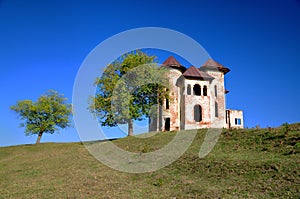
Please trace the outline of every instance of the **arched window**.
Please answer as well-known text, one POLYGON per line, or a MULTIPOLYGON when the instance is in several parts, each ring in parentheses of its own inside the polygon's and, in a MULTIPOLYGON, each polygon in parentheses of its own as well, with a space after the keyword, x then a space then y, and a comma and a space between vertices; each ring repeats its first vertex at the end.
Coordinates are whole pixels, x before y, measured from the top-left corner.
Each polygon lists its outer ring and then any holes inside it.
POLYGON ((207 86, 204 86, 203 89, 203 95, 206 96, 207 96, 207 86))
POLYGON ((214 88, 215 95, 217 98, 217 85, 215 85, 214 88))
POLYGON ((201 95, 201 88, 199 84, 195 84, 193 88, 194 94, 194 95, 199 96, 201 95))
POLYGON ((189 83, 187 86, 187 95, 191 95, 191 85, 189 83))
POLYGON ((195 122, 199 122, 202 121, 202 109, 200 105, 195 105, 194 108, 194 118, 195 122))
POLYGON ((218 104, 219 103, 215 102, 215 117, 218 117, 218 104))

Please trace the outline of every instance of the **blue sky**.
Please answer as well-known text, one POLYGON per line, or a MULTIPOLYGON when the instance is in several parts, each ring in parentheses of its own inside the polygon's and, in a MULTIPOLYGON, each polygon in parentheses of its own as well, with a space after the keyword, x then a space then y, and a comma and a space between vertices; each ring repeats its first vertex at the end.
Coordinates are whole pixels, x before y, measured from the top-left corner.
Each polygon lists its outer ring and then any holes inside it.
MULTIPOLYGON (((226 88, 231 91, 227 96, 227 107, 244 110, 245 124, 248 128, 259 124, 263 127, 270 126, 278 126, 285 122, 291 123, 300 121, 299 105, 300 99, 300 85, 298 81, 300 70, 300 0, 274 1, 263 1, 253 0, 245 1, 235 0, 163 1, 152 0, 138 1, 134 0, 124 1, 37 1, 30 0, 26 1, 0 0, 0 81, 1 89, 0 112, 0 146, 22 144, 35 142, 37 136, 24 136, 24 128, 19 128, 19 121, 14 113, 8 109, 18 100, 27 99, 35 100, 49 89, 54 89, 65 94, 71 104, 73 84, 78 70, 81 64, 90 51, 102 41, 122 31, 142 27, 162 27, 172 29, 183 33, 194 39, 204 47, 212 58, 231 69, 231 72, 226 75, 226 88)), ((70 128, 53 135, 43 135, 42 142, 59 142, 80 141, 75 128, 70 128)), ((112 136, 118 135, 117 130, 107 129, 112 136)), ((164 61, 166 55, 162 53, 158 58, 160 62, 164 61)))

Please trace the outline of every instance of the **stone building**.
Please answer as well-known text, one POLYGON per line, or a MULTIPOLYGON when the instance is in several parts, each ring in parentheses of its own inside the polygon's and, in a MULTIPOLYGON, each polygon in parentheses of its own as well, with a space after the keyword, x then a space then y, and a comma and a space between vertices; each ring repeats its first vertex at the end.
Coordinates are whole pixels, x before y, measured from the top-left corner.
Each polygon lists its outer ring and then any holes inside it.
POLYGON ((229 91, 225 89, 224 79, 226 74, 231 70, 211 59, 207 60, 199 69, 191 65, 188 69, 182 65, 171 55, 162 65, 161 67, 165 67, 169 70, 170 90, 170 100, 166 99, 163 105, 158 109, 159 115, 157 118, 149 118, 149 131, 168 131, 183 130, 203 128, 244 128, 243 113, 241 110, 230 110, 226 108, 226 95, 229 91))

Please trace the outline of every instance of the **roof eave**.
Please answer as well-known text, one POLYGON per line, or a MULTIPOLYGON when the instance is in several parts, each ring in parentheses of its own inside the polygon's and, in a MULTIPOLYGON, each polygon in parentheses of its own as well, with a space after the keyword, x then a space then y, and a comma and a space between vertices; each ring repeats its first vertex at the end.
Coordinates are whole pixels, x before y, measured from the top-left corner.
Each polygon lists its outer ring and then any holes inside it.
POLYGON ((231 69, 224 67, 220 67, 206 66, 202 66, 199 68, 201 71, 206 70, 211 70, 220 71, 224 73, 225 74, 231 71, 229 70, 231 69))
POLYGON ((215 78, 212 77, 210 78, 204 77, 206 78, 197 76, 186 75, 182 75, 186 78, 191 79, 198 79, 206 81, 210 81, 215 78))

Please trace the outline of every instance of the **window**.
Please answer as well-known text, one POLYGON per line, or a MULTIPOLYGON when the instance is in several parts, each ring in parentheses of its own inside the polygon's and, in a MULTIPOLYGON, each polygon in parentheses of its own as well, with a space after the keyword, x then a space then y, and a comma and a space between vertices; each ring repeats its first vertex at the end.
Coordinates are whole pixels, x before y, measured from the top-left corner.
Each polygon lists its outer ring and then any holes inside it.
POLYGON ((217 85, 214 86, 215 97, 217 97, 217 85))
POLYGON ((219 103, 215 102, 215 117, 218 117, 218 104, 219 103))
POLYGON ((241 125, 241 118, 235 118, 235 125, 241 125))
POLYGON ((201 88, 199 84, 195 84, 193 88, 194 94, 194 95, 199 96, 201 95, 201 88))
POLYGON ((166 109, 169 109, 169 100, 170 99, 166 98, 166 109))
POLYGON ((207 86, 204 86, 203 89, 203 95, 206 96, 207 96, 207 86))
POLYGON ((191 95, 191 85, 189 83, 187 86, 187 91, 186 91, 188 95, 191 95))
POLYGON ((199 122, 202 121, 202 109, 200 105, 195 105, 194 108, 194 118, 195 122, 199 122))

